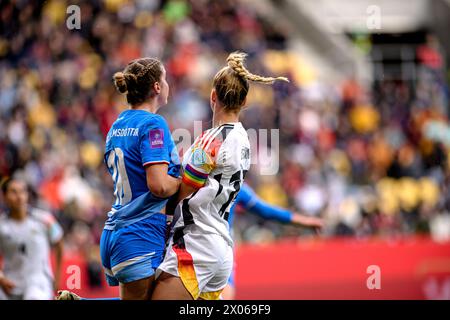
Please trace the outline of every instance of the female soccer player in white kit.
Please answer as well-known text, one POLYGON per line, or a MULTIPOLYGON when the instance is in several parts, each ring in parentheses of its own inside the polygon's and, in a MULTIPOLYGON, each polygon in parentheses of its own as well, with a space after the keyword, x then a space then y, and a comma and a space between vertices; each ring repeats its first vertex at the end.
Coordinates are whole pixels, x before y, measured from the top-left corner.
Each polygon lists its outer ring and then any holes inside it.
POLYGON ((213 113, 213 127, 199 136, 184 156, 183 163, 184 173, 177 201, 182 201, 180 205, 181 214, 174 226, 173 234, 169 242, 164 260, 157 269, 156 274, 158 281, 151 299, 218 299, 231 273, 233 264, 233 244, 228 225, 228 219, 231 206, 242 185, 246 173, 250 166, 250 145, 247 134, 239 120, 240 111, 245 104, 249 86, 249 80, 268 84, 272 84, 275 80, 288 80, 281 77, 276 78, 264 77, 252 74, 243 65, 246 54, 236 52, 229 55, 226 66, 215 75, 210 98, 210 102, 213 113))
POLYGON ((8 211, 5 216, 0 217, 0 255, 3 259, 3 271, 0 267, 0 300, 6 299, 15 300, 51 300, 54 295, 54 285, 58 283, 60 278, 63 250, 63 230, 52 214, 43 210, 28 206, 28 193, 26 183, 21 180, 13 178, 6 181, 1 185, 8 211), (55 248, 56 264, 56 276, 54 280, 50 260, 50 254, 52 247, 55 248))

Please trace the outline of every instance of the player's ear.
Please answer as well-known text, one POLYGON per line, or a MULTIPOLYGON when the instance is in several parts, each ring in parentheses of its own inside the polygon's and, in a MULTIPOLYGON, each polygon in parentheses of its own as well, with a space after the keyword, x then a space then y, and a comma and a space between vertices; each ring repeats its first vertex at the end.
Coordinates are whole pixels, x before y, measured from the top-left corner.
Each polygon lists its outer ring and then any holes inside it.
POLYGON ((217 94, 215 89, 214 88, 211 90, 210 99, 210 106, 213 111, 217 101, 217 94))
POLYGON ((211 102, 216 103, 217 98, 217 94, 215 89, 214 87, 211 91, 211 95, 210 96, 211 102))
POLYGON ((159 94, 161 91, 161 86, 159 82, 155 82, 153 86, 153 88, 156 94, 159 94))

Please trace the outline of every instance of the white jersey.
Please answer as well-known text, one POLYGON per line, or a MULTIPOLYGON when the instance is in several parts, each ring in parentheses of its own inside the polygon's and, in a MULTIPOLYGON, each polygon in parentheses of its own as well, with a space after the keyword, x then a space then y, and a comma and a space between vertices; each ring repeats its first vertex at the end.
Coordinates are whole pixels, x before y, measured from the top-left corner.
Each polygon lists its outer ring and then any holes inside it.
POLYGON ((250 166, 250 145, 247 133, 240 122, 226 124, 208 130, 198 137, 183 158, 183 181, 199 189, 191 196, 183 200, 180 206, 181 214, 174 227, 175 232, 182 229, 182 233, 211 233, 221 235, 231 247, 233 243, 228 224, 229 212, 242 185, 245 176, 250 166))
POLYGON ((53 275, 50 263, 50 245, 55 243, 62 239, 63 233, 62 229, 53 216, 49 213, 40 209, 30 208, 28 216, 23 221, 19 221, 9 218, 7 215, 0 217, 0 254, 3 258, 3 271, 6 277, 16 285, 12 292, 13 297, 25 299, 51 299, 53 291, 53 275))

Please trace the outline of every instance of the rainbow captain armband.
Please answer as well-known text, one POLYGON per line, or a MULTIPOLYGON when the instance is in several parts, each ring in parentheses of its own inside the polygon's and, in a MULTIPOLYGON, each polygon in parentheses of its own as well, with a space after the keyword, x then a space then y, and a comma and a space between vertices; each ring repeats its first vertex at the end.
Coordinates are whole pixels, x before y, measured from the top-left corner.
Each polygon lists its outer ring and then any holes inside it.
POLYGON ((196 145, 193 149, 188 164, 185 166, 183 176, 183 182, 197 189, 202 187, 206 182, 208 176, 210 172, 214 169, 215 165, 216 150, 213 148, 209 148, 207 152, 203 148, 196 145))
POLYGON ((192 167, 191 165, 187 164, 184 170, 182 181, 186 184, 198 189, 199 188, 203 187, 207 179, 208 175, 207 173, 203 173, 192 167))

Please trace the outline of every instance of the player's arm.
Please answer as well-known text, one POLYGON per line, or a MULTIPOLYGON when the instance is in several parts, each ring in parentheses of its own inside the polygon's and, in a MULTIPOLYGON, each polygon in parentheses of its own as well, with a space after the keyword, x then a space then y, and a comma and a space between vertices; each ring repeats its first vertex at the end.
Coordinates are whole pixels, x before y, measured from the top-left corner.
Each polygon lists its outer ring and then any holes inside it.
POLYGON ((181 183, 178 191, 176 195, 169 199, 169 200, 166 206, 166 214, 173 215, 176 207, 181 201, 189 196, 195 192, 202 187, 203 187, 204 183, 203 181, 201 184, 197 183, 193 183, 189 179, 186 175, 189 175, 187 174, 185 169, 185 171, 181 180, 181 183))
POLYGON ((53 248, 55 255, 55 272, 54 289, 57 290, 61 280, 61 276, 62 264, 64 248, 63 241, 61 238, 60 240, 53 244, 53 248))
POLYGON ((54 290, 56 291, 61 279, 62 267, 63 254, 64 250, 63 241, 64 232, 61 226, 56 219, 51 213, 46 213, 42 215, 43 222, 45 223, 47 230, 47 234, 48 240, 53 250, 55 257, 54 282, 54 290))
POLYGON ((307 227, 312 228, 318 230, 322 229, 324 225, 324 221, 322 218, 304 215, 293 211, 292 216, 291 224, 299 226, 307 227))
POLYGON ((317 228, 321 229, 323 226, 323 219, 316 217, 309 216, 305 215, 275 206, 269 204, 265 202, 258 198, 258 199, 253 207, 249 209, 249 211, 265 219, 278 221, 282 223, 285 223, 304 227, 317 228))
POLYGON ((219 147, 217 146, 206 150, 201 147, 194 147, 189 159, 188 160, 184 169, 182 176, 180 188, 177 195, 170 199, 166 208, 168 214, 173 214, 178 203, 192 194, 204 186, 209 174, 215 167, 215 158, 211 154, 217 154, 219 147))
POLYGON ((173 215, 175 211, 176 207, 181 201, 189 196, 199 189, 197 188, 186 184, 186 183, 182 182, 181 183, 180 187, 178 191, 173 197, 168 200, 166 207, 166 214, 171 215, 173 215))
POLYGON ((175 194, 178 190, 180 185, 181 179, 172 176, 168 174, 168 163, 163 163, 159 164, 154 164, 145 166, 147 185, 150 191, 156 196, 162 198, 167 198, 175 194))
POLYGON ((293 218, 293 213, 286 209, 281 208, 277 206, 271 205, 259 198, 256 194, 248 185, 244 183, 237 197, 236 202, 250 212, 264 219, 269 220, 274 220, 283 223, 291 223, 293 218))
POLYGON ((150 191, 156 196, 162 198, 168 198, 176 193, 180 184, 180 179, 169 174, 169 164, 173 162, 171 158, 171 154, 173 146, 169 129, 167 124, 163 118, 159 116, 153 119, 142 131, 140 138, 140 149, 142 164, 145 168, 147 185, 150 191))
POLYGON ((179 193, 178 194, 177 199, 177 203, 189 196, 199 189, 199 187, 187 184, 183 181, 181 184, 179 193))
POLYGON ((317 228, 323 228, 323 220, 320 218, 303 215, 277 206, 271 205, 259 198, 248 185, 244 185, 238 195, 237 201, 241 204, 250 212, 267 220, 274 220, 283 223, 306 227, 317 228))

